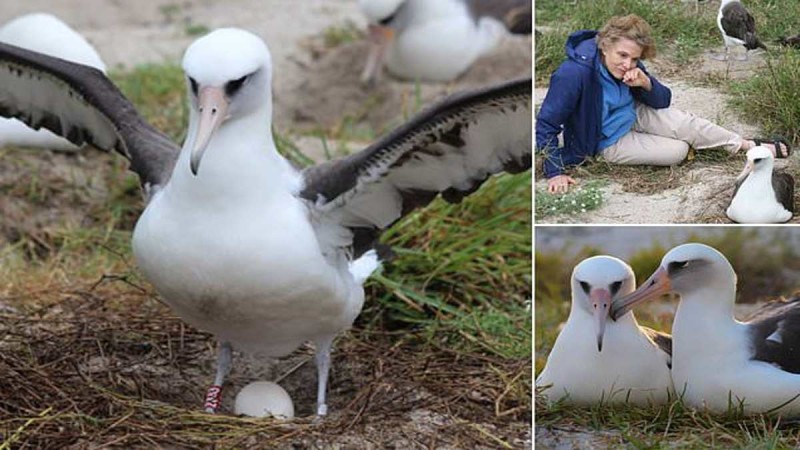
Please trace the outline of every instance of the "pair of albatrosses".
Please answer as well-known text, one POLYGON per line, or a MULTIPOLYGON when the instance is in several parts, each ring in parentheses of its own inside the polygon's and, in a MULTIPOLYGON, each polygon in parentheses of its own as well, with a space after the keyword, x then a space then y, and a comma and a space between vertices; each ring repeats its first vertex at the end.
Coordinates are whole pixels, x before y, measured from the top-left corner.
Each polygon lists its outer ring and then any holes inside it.
POLYGON ((613 330, 627 337, 625 345, 616 350, 608 340, 602 352, 590 353, 588 349, 595 341, 585 332, 589 326, 584 316, 583 327, 572 325, 573 313, 557 341, 537 385, 549 382, 556 391, 549 398, 560 398, 564 390, 571 388, 578 394, 566 393, 577 402, 584 403, 603 397, 623 401, 626 395, 654 389, 647 400, 656 401, 661 397, 654 394, 662 390, 668 351, 671 347, 671 369, 665 372, 671 376, 676 396, 692 407, 722 413, 737 409, 745 413, 771 413, 796 417, 800 412, 800 298, 769 303, 754 315, 758 318, 745 323, 734 320, 733 313, 736 290, 736 273, 726 258, 718 251, 708 245, 689 243, 674 248, 667 253, 655 273, 632 293, 625 274, 632 274, 624 263, 609 257, 593 270, 589 278, 577 267, 573 279, 573 309, 582 308, 580 314, 589 317, 594 309, 580 304, 584 291, 590 297, 610 303, 610 317, 617 322, 606 323, 606 335, 613 330), (666 292, 677 293, 681 298, 672 328, 673 334, 670 347, 654 345, 643 328, 637 326, 629 310, 639 302, 659 297, 666 292), (572 366, 563 363, 571 357, 575 361, 572 366), (583 347, 570 348, 560 342, 583 347), (627 363, 622 356, 629 356, 627 363))
POLYGON ((216 410, 222 383, 230 368, 232 346, 266 356, 286 355, 307 340, 315 343, 318 374, 317 415, 327 414, 326 391, 332 343, 337 334, 350 327, 361 310, 364 299, 363 282, 379 264, 379 234, 408 213, 440 195, 452 203, 473 192, 493 173, 526 171, 532 164, 531 78, 513 81, 479 90, 457 94, 424 111, 362 151, 345 158, 298 171, 276 151, 272 133, 272 64, 269 50, 261 38, 241 29, 218 29, 192 43, 183 58, 190 113, 188 134, 182 149, 148 123, 100 70, 0 43, 0 114, 20 118, 34 128, 45 127, 77 144, 87 142, 102 150, 115 150, 129 159, 147 194, 148 202, 133 232, 133 252, 139 267, 170 307, 188 323, 215 334, 220 343, 217 376, 206 400, 209 411, 216 410))

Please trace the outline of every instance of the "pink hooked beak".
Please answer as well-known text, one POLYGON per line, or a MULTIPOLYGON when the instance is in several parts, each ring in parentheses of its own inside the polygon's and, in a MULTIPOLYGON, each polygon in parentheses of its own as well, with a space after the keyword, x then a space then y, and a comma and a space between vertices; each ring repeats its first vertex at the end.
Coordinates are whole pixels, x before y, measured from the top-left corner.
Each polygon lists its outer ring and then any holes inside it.
POLYGON ((671 282, 667 270, 660 266, 640 287, 633 292, 624 296, 617 298, 613 303, 610 314, 612 319, 616 320, 625 314, 637 304, 646 300, 656 298, 671 291, 671 282))
POLYGON ((368 34, 370 43, 370 47, 365 67, 361 76, 361 81, 365 83, 372 83, 379 77, 389 45, 394 37, 394 31, 392 28, 380 25, 370 24, 368 28, 368 34))
POLYGON ((590 306, 592 307, 596 334, 598 351, 601 352, 606 322, 608 317, 611 305, 611 293, 606 289, 592 289, 589 294, 590 306))
POLYGON ((219 87, 205 86, 200 89, 198 96, 198 107, 200 115, 199 123, 195 131, 194 142, 190 156, 190 168, 193 175, 197 175, 200 163, 204 153, 212 137, 223 121, 227 119, 229 102, 225 95, 223 88, 219 87))

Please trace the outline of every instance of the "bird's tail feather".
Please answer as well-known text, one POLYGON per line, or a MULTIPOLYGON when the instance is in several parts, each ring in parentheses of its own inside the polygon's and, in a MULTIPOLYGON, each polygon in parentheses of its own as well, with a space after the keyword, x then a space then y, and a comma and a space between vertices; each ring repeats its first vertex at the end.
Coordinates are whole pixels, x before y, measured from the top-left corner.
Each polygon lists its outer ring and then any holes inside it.
POLYGON ((379 257, 375 250, 369 250, 357 259, 350 262, 349 266, 349 270, 357 283, 361 284, 381 265, 379 257))
POLYGON ((763 48, 761 49, 768 50, 764 43, 760 41, 758 37, 753 33, 747 33, 745 36, 745 45, 746 49, 751 50, 758 48, 763 48))

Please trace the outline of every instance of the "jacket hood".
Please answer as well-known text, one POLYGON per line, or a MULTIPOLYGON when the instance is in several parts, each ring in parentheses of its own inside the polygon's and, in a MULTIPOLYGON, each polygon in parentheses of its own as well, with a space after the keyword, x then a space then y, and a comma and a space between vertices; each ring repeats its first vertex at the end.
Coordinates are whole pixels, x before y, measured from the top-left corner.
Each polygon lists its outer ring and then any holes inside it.
POLYGON ((598 32, 593 30, 581 30, 571 34, 568 38, 565 47, 566 54, 569 59, 586 66, 593 67, 595 58, 597 51, 597 45, 595 39, 598 32))

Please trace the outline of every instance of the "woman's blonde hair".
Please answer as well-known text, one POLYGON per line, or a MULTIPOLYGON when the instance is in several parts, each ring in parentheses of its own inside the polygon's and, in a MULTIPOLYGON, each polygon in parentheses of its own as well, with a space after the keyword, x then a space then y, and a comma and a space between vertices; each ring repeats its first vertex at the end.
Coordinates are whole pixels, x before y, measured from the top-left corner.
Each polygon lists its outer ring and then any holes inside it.
POLYGON ((656 57, 656 48, 654 40, 651 36, 652 30, 651 26, 643 19, 639 15, 631 14, 625 16, 614 16, 605 24, 596 37, 596 41, 599 48, 605 49, 610 45, 614 44, 623 38, 628 39, 634 42, 642 48, 641 60, 656 57))

